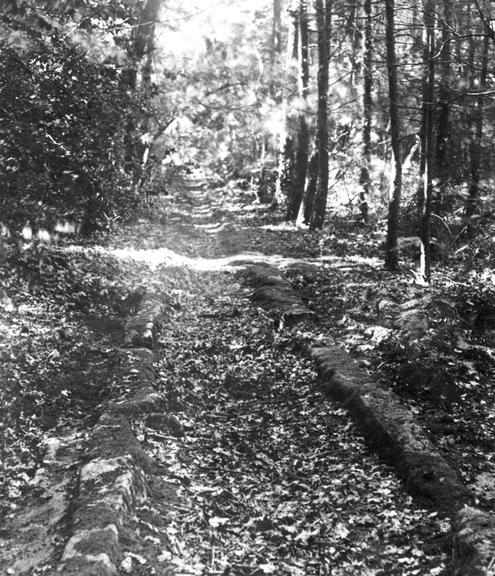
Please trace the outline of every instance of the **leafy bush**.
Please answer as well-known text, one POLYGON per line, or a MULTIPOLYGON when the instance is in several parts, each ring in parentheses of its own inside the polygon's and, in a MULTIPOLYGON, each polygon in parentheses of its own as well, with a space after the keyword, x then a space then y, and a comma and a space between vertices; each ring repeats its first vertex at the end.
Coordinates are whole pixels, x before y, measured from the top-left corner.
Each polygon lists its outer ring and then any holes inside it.
POLYGON ((129 211, 133 203, 130 182, 120 169, 119 124, 132 102, 119 86, 119 78, 114 66, 94 63, 76 48, 58 41, 52 45, 34 45, 27 54, 20 55, 10 48, 0 48, 0 91, 5 122, 0 138, 0 156, 3 160, 0 170, 5 192, 2 196, 0 210, 6 216, 11 227, 18 230, 27 220, 37 227, 53 227, 58 219, 67 218, 80 222, 85 229, 105 224, 104 216, 113 210, 129 211))
POLYGON ((452 353, 456 346, 454 331, 448 327, 419 339, 411 338, 405 333, 390 337, 381 342, 378 349, 383 359, 382 372, 398 392, 405 393, 410 396, 422 398, 427 397, 429 401, 444 408, 448 408, 459 399, 460 390, 457 384, 465 374, 466 369, 461 362, 456 361, 452 353))
POLYGON ((83 232, 104 227, 112 216, 128 217, 136 206, 136 161, 131 152, 140 142, 139 122, 149 102, 149 96, 139 89, 133 89, 130 83, 126 50, 130 40, 130 27, 122 26, 123 32, 113 32, 117 10, 123 10, 122 17, 131 18, 134 9, 131 4, 102 9, 96 5, 83 3, 76 11, 56 3, 35 5, 28 0, 19 1, 14 9, 0 8, 0 89, 2 125, 0 131, 0 177, 2 181, 0 208, 3 224, 17 234, 27 222, 34 230, 42 228, 52 230, 60 220, 72 221, 83 232))
POLYGON ((400 330, 392 332, 379 343, 378 350, 382 359, 381 369, 386 378, 399 393, 422 399, 448 410, 459 401, 474 400, 483 396, 492 379, 495 363, 491 348, 495 343, 495 290, 490 274, 471 274, 464 276, 466 281, 447 283, 431 298, 426 298, 421 310, 414 310, 414 318, 425 317, 425 325, 416 330, 418 323, 414 326, 400 320, 400 330))

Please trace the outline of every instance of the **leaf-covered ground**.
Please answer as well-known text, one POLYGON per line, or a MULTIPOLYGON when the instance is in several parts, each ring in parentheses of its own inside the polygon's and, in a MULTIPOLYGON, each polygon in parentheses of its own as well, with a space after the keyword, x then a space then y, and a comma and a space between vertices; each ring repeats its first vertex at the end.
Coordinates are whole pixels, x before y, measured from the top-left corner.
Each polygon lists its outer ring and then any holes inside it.
POLYGON ((441 574, 447 558, 449 523, 413 505, 392 471, 372 456, 340 407, 325 400, 317 390, 315 372, 300 352, 305 335, 296 331, 279 333, 273 331, 272 321, 260 310, 251 308, 247 294, 229 273, 198 273, 185 292, 181 309, 174 314, 161 337, 163 352, 158 367, 161 387, 169 394, 171 408, 187 428, 183 440, 142 431, 149 452, 165 469, 164 479, 176 485, 180 502, 166 527, 166 550, 160 555, 164 565, 176 568, 178 574, 292 575, 321 574, 344 575, 441 574))
MULTIPOLYGON (((188 281, 182 283, 178 301, 161 337, 162 357, 157 367, 162 390, 167 393, 170 408, 187 427, 184 439, 161 435, 144 428, 140 433, 150 455, 163 466, 163 478, 177 490, 178 502, 166 519, 165 538, 150 521, 147 507, 139 524, 159 561, 151 564, 158 573, 259 575, 264 574, 442 574, 447 563, 449 522, 414 505, 391 470, 372 456, 340 407, 325 400, 318 391, 315 374, 302 353, 304 341, 312 335, 297 331, 277 332, 266 314, 250 305, 248 293, 232 270, 222 272, 221 256, 242 254, 249 257, 262 253, 304 257, 310 245, 317 255, 319 239, 270 224, 252 228, 260 213, 250 210, 237 219, 234 202, 230 207, 198 189, 182 194, 182 207, 194 206, 187 223, 175 212, 181 205, 171 206, 167 225, 160 230, 158 240, 152 223, 142 220, 141 227, 156 258, 157 277, 166 284, 175 273, 174 254, 191 257, 188 281)), ((138 259, 146 258, 134 236, 125 233, 113 246, 126 246, 138 259)), ((130 551, 129 566, 140 565, 130 551)))
POLYGON ((448 561, 448 522, 414 505, 390 469, 373 457, 341 408, 320 396, 314 373, 303 354, 305 340, 330 333, 400 394, 418 414, 455 466, 461 467, 467 481, 477 481, 482 504, 489 506, 494 404, 490 383, 493 373, 489 328, 472 314, 479 309, 480 275, 461 282, 454 272, 443 269, 430 289, 417 285, 411 272, 393 276, 381 270, 378 249, 380 234, 337 221, 320 234, 280 224, 280 215, 255 205, 241 205, 235 194, 212 190, 200 183, 182 187, 140 216, 137 221, 83 247, 70 245, 46 248, 43 258, 23 256, 24 262, 6 260, 2 272, 0 361, 2 368, 1 411, 3 480, 0 489, 3 509, 12 512, 29 489, 44 435, 64 426, 83 426, 102 400, 125 389, 112 370, 111 359, 124 317, 134 309, 144 288, 158 293, 167 305, 168 319, 160 341, 159 383, 169 400, 169 408, 186 426, 186 436, 178 439, 142 427, 136 430, 145 447, 161 466, 163 479, 175 494, 157 525, 153 510, 142 509, 130 529, 143 537, 145 545, 138 555, 133 537, 121 570, 137 574, 355 574, 359 575, 442 574, 448 561), (263 257, 286 268, 295 287, 322 319, 318 328, 276 331, 270 318, 249 303, 248 295, 230 260, 263 257), (103 363, 110 372, 100 373, 103 363))
POLYGON ((281 223, 281 215, 256 205, 241 205, 234 191, 217 209, 215 216, 223 222, 218 248, 224 253, 262 253, 281 263, 280 256, 299 262, 298 266, 286 268, 294 286, 321 318, 321 333, 335 337, 340 344, 349 350, 387 386, 391 387, 411 407, 454 468, 459 469, 464 479, 477 494, 481 506, 491 510, 495 501, 495 463, 493 459, 495 444, 495 391, 492 384, 495 374, 495 265, 489 240, 495 231, 487 230, 476 239, 463 239, 460 234, 451 240, 449 260, 444 253, 438 254, 431 286, 426 287, 417 281, 414 242, 407 238, 401 245, 402 272, 395 274, 387 272, 382 267, 383 226, 364 226, 350 219, 330 218, 322 234, 281 223))
MULTIPOLYGON (((128 310, 124 279, 130 272, 113 258, 93 258, 82 251, 68 255, 63 249, 46 248, 42 256, 25 251, 20 262, 11 256, 0 269, 2 292, 0 300, 0 437, 0 510, 14 510, 27 488, 39 461, 43 442, 49 432, 84 421, 96 405, 111 394, 116 385, 112 370, 113 345, 121 332, 120 321, 128 310)), ((133 264, 133 271, 139 267, 133 264)))

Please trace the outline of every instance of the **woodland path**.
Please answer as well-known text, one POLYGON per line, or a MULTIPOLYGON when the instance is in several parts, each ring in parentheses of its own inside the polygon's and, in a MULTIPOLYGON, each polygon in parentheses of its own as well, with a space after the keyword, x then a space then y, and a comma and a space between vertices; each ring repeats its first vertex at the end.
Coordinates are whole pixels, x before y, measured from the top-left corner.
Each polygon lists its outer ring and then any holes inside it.
MULTIPOLYGON (((184 184, 172 202, 161 199, 150 217, 114 231, 102 249, 90 248, 88 258, 112 258, 129 277, 129 282, 154 293, 166 305, 167 313, 159 336, 154 368, 158 390, 167 398, 167 414, 175 417, 169 430, 158 429, 141 416, 132 421, 133 433, 155 470, 147 479, 147 495, 125 519, 118 558, 119 574, 174 576, 210 575, 259 576, 266 574, 301 576, 306 575, 358 576, 445 575, 450 553, 450 522, 416 506, 391 469, 370 452, 343 409, 319 393, 315 369, 303 351, 309 325, 280 329, 266 312, 252 304, 242 270, 251 263, 266 262, 276 266, 308 265, 309 260, 277 255, 281 232, 273 233, 279 242, 269 246, 257 225, 255 210, 239 219, 238 206, 198 181, 184 184), (162 211, 161 201, 169 203, 166 219, 162 211)), ((86 418, 65 419, 60 425, 68 439, 74 430, 75 441, 53 478, 41 477, 55 485, 24 501, 42 503, 24 512, 22 502, 15 507, 3 532, 7 537, 0 550, 0 574, 51 574, 71 528, 71 506, 64 512, 64 491, 69 504, 77 491, 77 472, 87 428, 98 421, 97 388, 101 398, 126 393, 127 385, 117 377, 104 376, 96 362, 89 395, 84 383, 72 385, 86 400, 79 406, 86 418), (49 501, 62 503, 53 521, 41 535, 30 525, 54 514, 42 507, 49 501), (34 557, 25 561, 26 569, 9 569, 8 556, 19 558, 29 553, 34 557), (10 539, 20 524, 25 531, 26 545, 10 539)), ((97 345, 94 352, 112 358, 112 340, 97 345)), ((322 264, 315 252, 310 264, 322 264)), ((95 337, 87 333, 88 344, 95 337)))
MULTIPOLYGON (((154 257, 166 260, 156 267, 154 282, 167 281, 177 263, 188 270, 187 281, 176 288, 180 301, 161 332, 158 367, 160 389, 168 395, 170 409, 185 426, 185 437, 155 435, 142 428, 140 438, 148 454, 163 467, 163 480, 170 489, 165 502, 145 505, 130 528, 148 536, 151 548, 129 548, 128 564, 149 573, 151 564, 157 574, 209 574, 258 575, 267 574, 370 575, 443 574, 447 560, 449 523, 417 507, 406 494, 392 471, 369 452, 342 407, 323 398, 317 389, 315 371, 302 352, 297 331, 274 331, 271 319, 249 302, 250 290, 243 285, 240 274, 230 264, 232 259, 283 263, 284 258, 244 252, 245 246, 252 247, 253 228, 243 233, 230 213, 214 203, 214 196, 199 186, 190 186, 183 195, 188 214, 170 215, 154 257)), ((134 257, 147 259, 151 253, 136 252, 134 257)))

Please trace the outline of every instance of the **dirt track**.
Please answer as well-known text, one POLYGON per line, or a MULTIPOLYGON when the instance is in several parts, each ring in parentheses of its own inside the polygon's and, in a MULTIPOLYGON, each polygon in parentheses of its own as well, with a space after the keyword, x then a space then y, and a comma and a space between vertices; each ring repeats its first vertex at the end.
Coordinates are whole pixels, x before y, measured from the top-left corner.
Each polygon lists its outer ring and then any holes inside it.
MULTIPOLYGON (((450 522, 414 504, 391 469, 370 453, 341 406, 324 398, 318 390, 315 370, 303 353, 307 338, 303 326, 279 330, 270 315, 250 303, 251 289, 242 282, 242 262, 289 263, 294 259, 252 253, 255 230, 236 226, 226 209, 215 203, 215 196, 197 185, 181 191, 181 203, 170 208, 166 223, 143 221, 117 235, 104 250, 127 263, 140 262, 140 282, 166 308, 154 352, 154 386, 160 400, 144 409, 119 411, 125 415, 131 460, 126 460, 126 437, 122 437, 117 452, 95 456, 96 445, 77 446, 88 478, 93 478, 101 494, 113 494, 124 478, 131 478, 118 513, 116 535, 104 527, 93 502, 84 503, 71 483, 67 496, 67 509, 62 532, 49 535, 54 544, 50 561, 26 572, 6 568, 5 574, 52 573, 60 553, 81 563, 90 558, 87 570, 64 564, 66 574, 126 574, 343 575, 443 574, 448 561, 450 522), (70 536, 73 513, 89 522, 93 518, 103 540, 108 537, 113 549, 109 550, 91 538, 64 546, 70 536), (120 459, 118 476, 105 473, 111 455, 120 459), (145 472, 145 484, 137 480, 136 465, 145 472), (94 516, 86 514, 84 506, 94 507, 94 516)), ((132 384, 126 384, 122 402, 132 401, 132 384)), ((89 435, 93 440, 105 430, 102 421, 89 435)), ((77 460, 64 464, 76 473, 77 460)), ((5 550, 16 538, 11 532, 5 550)))

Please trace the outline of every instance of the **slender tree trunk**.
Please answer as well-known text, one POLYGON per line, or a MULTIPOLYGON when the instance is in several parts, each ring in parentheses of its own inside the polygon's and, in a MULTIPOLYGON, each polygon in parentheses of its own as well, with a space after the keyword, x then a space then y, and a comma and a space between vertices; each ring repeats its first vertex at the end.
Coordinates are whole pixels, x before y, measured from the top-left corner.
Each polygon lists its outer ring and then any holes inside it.
POLYGON ((465 210, 467 216, 470 217, 475 213, 479 199, 482 157, 482 148, 484 128, 484 95, 482 94, 486 89, 487 85, 488 67, 488 58, 490 42, 490 36, 486 34, 483 40, 479 90, 480 94, 477 98, 473 130, 473 135, 470 150, 470 179, 468 195, 465 210))
POLYGON ((385 0, 386 26, 386 45, 389 92, 390 131, 391 137, 392 159, 394 174, 391 186, 389 203, 385 261, 385 267, 393 271, 398 269, 398 239, 401 195, 402 189, 402 167, 400 143, 400 131, 398 89, 397 66, 395 43, 395 0, 385 0))
MULTIPOLYGON (((471 78, 471 82, 475 81, 476 77, 475 70, 475 66, 476 48, 478 43, 478 39, 472 35, 466 35, 465 40, 467 47, 468 59, 463 59, 465 70, 465 74, 466 78, 471 78)), ((473 12, 475 9, 476 0, 470 0, 467 2, 466 19, 466 30, 469 31, 476 29, 475 23, 473 20, 473 12)))
POLYGON ((351 0, 349 4, 349 17, 347 26, 350 46, 351 51, 350 56, 351 69, 350 85, 351 97, 356 98, 359 87, 359 80, 362 70, 362 29, 359 21, 360 15, 360 8, 361 0, 351 0))
MULTIPOLYGON (((282 203, 284 193, 290 193, 287 188, 287 184, 293 182, 293 176, 287 172, 293 168, 293 157, 286 154, 289 150, 292 155, 293 147, 293 135, 291 132, 287 116, 288 105, 286 92, 284 93, 280 103, 285 119, 285 127, 278 136, 279 140, 277 154, 277 177, 275 185, 275 193, 272 201, 271 208, 274 209, 282 203)), ((290 28, 287 46, 286 66, 289 67, 291 62, 297 58, 299 42, 299 35, 297 13, 293 13, 292 25, 290 28)), ((274 5, 274 21, 277 17, 275 3, 274 5)))
POLYGON ((411 3, 411 22, 413 30, 415 30, 421 27, 420 15, 419 14, 418 0, 412 0, 411 3))
POLYGON ((270 56, 271 80, 269 88, 271 97, 275 99, 277 96, 276 91, 276 82, 274 81, 277 76, 276 69, 277 65, 279 65, 279 59, 282 52, 282 35, 281 12, 281 0, 273 0, 273 9, 272 28, 271 43, 270 56))
POLYGON ((296 220, 298 216, 301 203, 303 199, 307 174, 310 136, 308 123, 306 117, 307 105, 307 100, 309 88, 309 42, 308 19, 307 13, 306 0, 300 0, 299 4, 297 17, 299 34, 298 66, 299 70, 299 92, 303 109, 300 111, 298 120, 297 147, 295 156, 293 177, 292 196, 288 199, 287 220, 296 220))
POLYGON ((318 103, 317 126, 318 170, 318 180, 314 203, 314 208, 310 224, 311 229, 322 229, 325 217, 328 191, 329 168, 328 163, 329 158, 328 151, 328 102, 330 38, 333 0, 315 0, 318 34, 318 103))
POLYGON ((303 220, 306 225, 310 223, 314 208, 314 201, 317 187, 318 177, 318 168, 319 164, 318 153, 317 149, 312 155, 308 167, 308 175, 303 208, 303 220))
POLYGON ((435 173, 438 180, 438 185, 435 196, 433 200, 433 206, 436 212, 442 212, 445 201, 446 189, 449 174, 449 165, 447 151, 449 135, 450 135, 450 100, 451 96, 450 87, 452 72, 452 35, 453 13, 451 7, 451 0, 443 0, 443 13, 440 58, 440 73, 438 94, 437 133, 435 151, 435 173))
POLYGON ((299 118, 299 124, 297 138, 297 145, 293 164, 291 197, 288 198, 287 215, 287 220, 296 220, 299 213, 299 211, 304 195, 307 174, 310 136, 308 124, 304 114, 301 114, 299 118))
MULTIPOLYGON (((460 65, 457 69, 458 73, 464 78, 472 80, 473 72, 472 66, 474 55, 474 44, 472 36, 460 33, 462 34, 455 34, 454 49, 454 61, 460 65)), ((455 18, 458 29, 463 29, 469 31, 473 30, 473 2, 470 0, 465 0, 465 10, 455 12, 455 18)))
POLYGON ((271 51, 272 65, 276 59, 282 52, 282 36, 281 13, 281 0, 273 0, 273 9, 272 32, 272 42, 271 51))
POLYGON ((365 20, 363 66, 364 73, 363 78, 363 118, 362 139, 363 161, 360 178, 361 189, 360 194, 360 205, 361 215, 364 222, 368 222, 368 200, 371 190, 371 178, 370 174, 371 160, 371 138, 372 116, 373 101, 372 97, 373 77, 373 49, 372 26, 372 0, 365 0, 364 4, 365 16, 365 20))
POLYGON ((421 135, 421 168, 418 191, 420 214, 420 236, 421 244, 420 267, 420 274, 424 282, 429 283, 431 275, 431 231, 431 216, 433 188, 434 146, 434 133, 433 126, 435 105, 434 101, 435 93, 435 63, 434 59, 435 53, 435 0, 424 0, 424 21, 423 82, 422 124, 421 135))
POLYGON ((292 134, 288 134, 286 138, 282 155, 283 159, 283 167, 281 175, 279 175, 279 180, 282 194, 287 198, 287 206, 288 212, 294 204, 295 190, 294 191, 295 182, 295 173, 296 143, 292 134))

